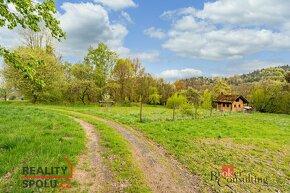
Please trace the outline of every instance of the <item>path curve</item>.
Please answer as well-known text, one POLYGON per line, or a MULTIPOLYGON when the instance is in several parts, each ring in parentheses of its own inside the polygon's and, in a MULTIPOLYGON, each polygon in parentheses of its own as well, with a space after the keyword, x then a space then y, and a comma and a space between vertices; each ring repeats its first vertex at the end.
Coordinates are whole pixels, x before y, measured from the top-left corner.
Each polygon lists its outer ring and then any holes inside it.
POLYGON ((154 192, 159 193, 182 193, 199 192, 198 187, 200 179, 196 176, 192 174, 181 164, 177 160, 172 157, 163 149, 159 147, 152 141, 147 138, 140 132, 130 127, 122 125, 113 121, 82 113, 74 111, 70 111, 75 113, 84 115, 105 123, 109 125, 115 129, 128 141, 132 148, 133 152, 133 156, 139 168, 143 171, 144 175, 146 181, 154 192))

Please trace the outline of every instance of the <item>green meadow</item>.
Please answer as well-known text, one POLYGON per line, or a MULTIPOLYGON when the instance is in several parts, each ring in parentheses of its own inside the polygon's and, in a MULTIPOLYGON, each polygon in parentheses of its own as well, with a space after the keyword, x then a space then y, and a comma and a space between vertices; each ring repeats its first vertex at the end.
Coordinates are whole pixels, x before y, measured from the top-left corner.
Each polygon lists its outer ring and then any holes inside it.
MULTIPOLYGON (((25 189, 20 188, 23 186, 21 176, 23 176, 22 172, 22 168, 26 166, 31 167, 45 167, 68 166, 64 159, 64 154, 75 166, 77 162, 77 156, 81 153, 84 148, 85 143, 84 132, 80 125, 75 122, 71 119, 65 116, 43 110, 21 106, 1 105, 0 108, 0 164, 0 192, 25 192, 25 189)), ((27 193, 37 189, 32 188, 27 190, 27 193)))
POLYGON ((248 191, 255 192, 273 192, 277 191, 286 192, 290 191, 289 184, 290 171, 289 167, 290 159, 290 116, 286 115, 255 113, 248 114, 242 113, 222 113, 214 111, 211 117, 209 112, 204 111, 202 116, 197 119, 191 119, 191 117, 184 117, 177 110, 177 120, 171 121, 172 110, 162 107, 144 106, 144 122, 139 122, 139 110, 138 106, 128 107, 116 106, 112 107, 84 106, 58 106, 19 104, 11 103, 7 105, 1 105, 0 130, 1 141, 0 146, 1 166, 0 179, 9 171, 16 171, 12 178, 5 182, 1 181, 1 188, 8 189, 12 187, 11 183, 19 183, 20 169, 23 162, 29 164, 49 164, 60 163, 64 160, 61 155, 69 155, 75 165, 78 156, 84 148, 84 133, 79 125, 65 115, 77 117, 94 125, 101 138, 101 144, 106 150, 102 155, 118 182, 129 180, 132 185, 123 191, 128 192, 146 192, 150 191, 142 176, 142 172, 136 167, 127 141, 123 139, 121 135, 112 128, 91 118, 86 115, 92 115, 116 121, 126 126, 130 126, 144 134, 148 138, 167 150, 169 154, 179 161, 192 173, 199 176, 202 180, 200 185, 203 192, 227 192, 231 191, 242 192, 248 191), (233 165, 235 173, 243 172, 241 178, 249 175, 266 180, 267 185, 260 183, 226 183, 222 177, 219 186, 212 176, 212 172, 221 172, 222 165, 233 165), (113 154, 115 159, 110 159, 113 154))
POLYGON ((167 149, 172 155, 186 166, 192 173, 202 177, 204 181, 204 191, 218 190, 225 191, 229 190, 229 187, 221 187, 215 182, 211 180, 211 172, 221 171, 222 165, 233 165, 236 172, 243 172, 243 176, 250 174, 259 178, 267 179, 268 186, 250 183, 238 184, 233 183, 229 186, 236 191, 247 191, 245 190, 272 192, 278 190, 285 192, 289 191, 289 183, 290 171, 289 167, 290 159, 290 115, 285 115, 258 113, 253 113, 249 114, 241 113, 222 113, 214 111, 211 118, 209 112, 204 111, 202 116, 198 119, 190 119, 190 117, 183 117, 180 112, 177 112, 177 121, 171 121, 172 110, 162 107, 144 106, 144 118, 145 122, 139 123, 139 109, 137 106, 133 107, 123 107, 119 106, 115 107, 79 106, 73 106, 71 107, 48 107, 51 108, 63 108, 93 115, 119 121, 121 123, 131 126, 140 131, 146 136, 167 149))

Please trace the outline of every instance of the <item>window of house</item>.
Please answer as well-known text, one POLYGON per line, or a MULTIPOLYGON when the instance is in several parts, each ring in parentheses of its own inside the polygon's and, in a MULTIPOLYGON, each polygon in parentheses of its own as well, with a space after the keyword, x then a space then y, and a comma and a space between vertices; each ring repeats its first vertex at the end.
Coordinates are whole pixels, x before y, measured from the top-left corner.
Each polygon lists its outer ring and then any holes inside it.
POLYGON ((240 103, 239 106, 240 107, 241 107, 240 103))
POLYGON ((236 108, 236 105, 233 106, 236 108))
POLYGON ((225 107, 225 104, 223 104, 223 107, 225 107))
POLYGON ((227 107, 229 107, 229 104, 227 104, 227 107))

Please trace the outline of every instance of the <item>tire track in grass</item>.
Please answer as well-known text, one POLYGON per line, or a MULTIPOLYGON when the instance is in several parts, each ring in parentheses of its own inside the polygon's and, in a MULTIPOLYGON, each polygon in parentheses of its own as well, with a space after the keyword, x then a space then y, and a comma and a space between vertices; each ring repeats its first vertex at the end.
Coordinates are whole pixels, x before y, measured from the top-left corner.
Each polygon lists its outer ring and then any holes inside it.
MULTIPOLYGON (((114 185, 112 189, 104 192, 118 192, 147 193, 152 192, 144 179, 142 171, 137 167, 132 157, 131 150, 128 142, 115 129, 104 123, 95 119, 91 118, 90 115, 80 114, 76 112, 73 112, 56 109, 46 109, 46 110, 59 112, 63 115, 69 116, 83 122, 91 124, 97 131, 100 136, 100 141, 101 155, 105 165, 110 170, 104 172, 108 174, 114 179, 108 183, 114 185)), ((73 189, 77 192, 81 192, 80 189, 73 189)), ((89 191, 86 189, 89 192, 100 192, 98 191, 89 191)), ((90 171, 89 167, 87 170, 90 171)))
POLYGON ((160 148, 141 134, 141 133, 127 126, 126 127, 116 122, 94 116, 83 113, 72 111, 66 111, 71 112, 78 114, 87 116, 107 124, 115 129, 129 142, 131 146, 133 151, 133 155, 140 169, 143 171, 146 182, 149 184, 151 189, 155 192, 165 192, 167 193, 176 192, 180 193, 185 192, 187 193, 192 192, 199 192, 198 187, 199 179, 184 168, 179 162, 174 159, 169 157, 165 150, 160 148))
POLYGON ((114 186, 114 182, 112 176, 110 176, 110 172, 103 162, 103 158, 100 154, 101 150, 101 146, 99 144, 99 137, 95 130, 94 126, 82 120, 76 118, 72 118, 77 122, 83 127, 86 134, 87 141, 86 148, 86 152, 80 156, 78 164, 74 173, 75 179, 78 183, 77 191, 84 192, 86 191, 91 192, 115 192, 116 188, 114 186))

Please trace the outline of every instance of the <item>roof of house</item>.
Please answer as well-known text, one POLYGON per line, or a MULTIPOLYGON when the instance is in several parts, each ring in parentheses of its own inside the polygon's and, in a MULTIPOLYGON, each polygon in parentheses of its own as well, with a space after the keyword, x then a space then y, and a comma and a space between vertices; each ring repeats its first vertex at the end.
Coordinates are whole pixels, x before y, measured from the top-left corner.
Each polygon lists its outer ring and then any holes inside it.
POLYGON ((241 95, 220 95, 213 101, 218 102, 233 103, 236 99, 240 98, 246 103, 248 103, 247 99, 246 99, 241 95))

